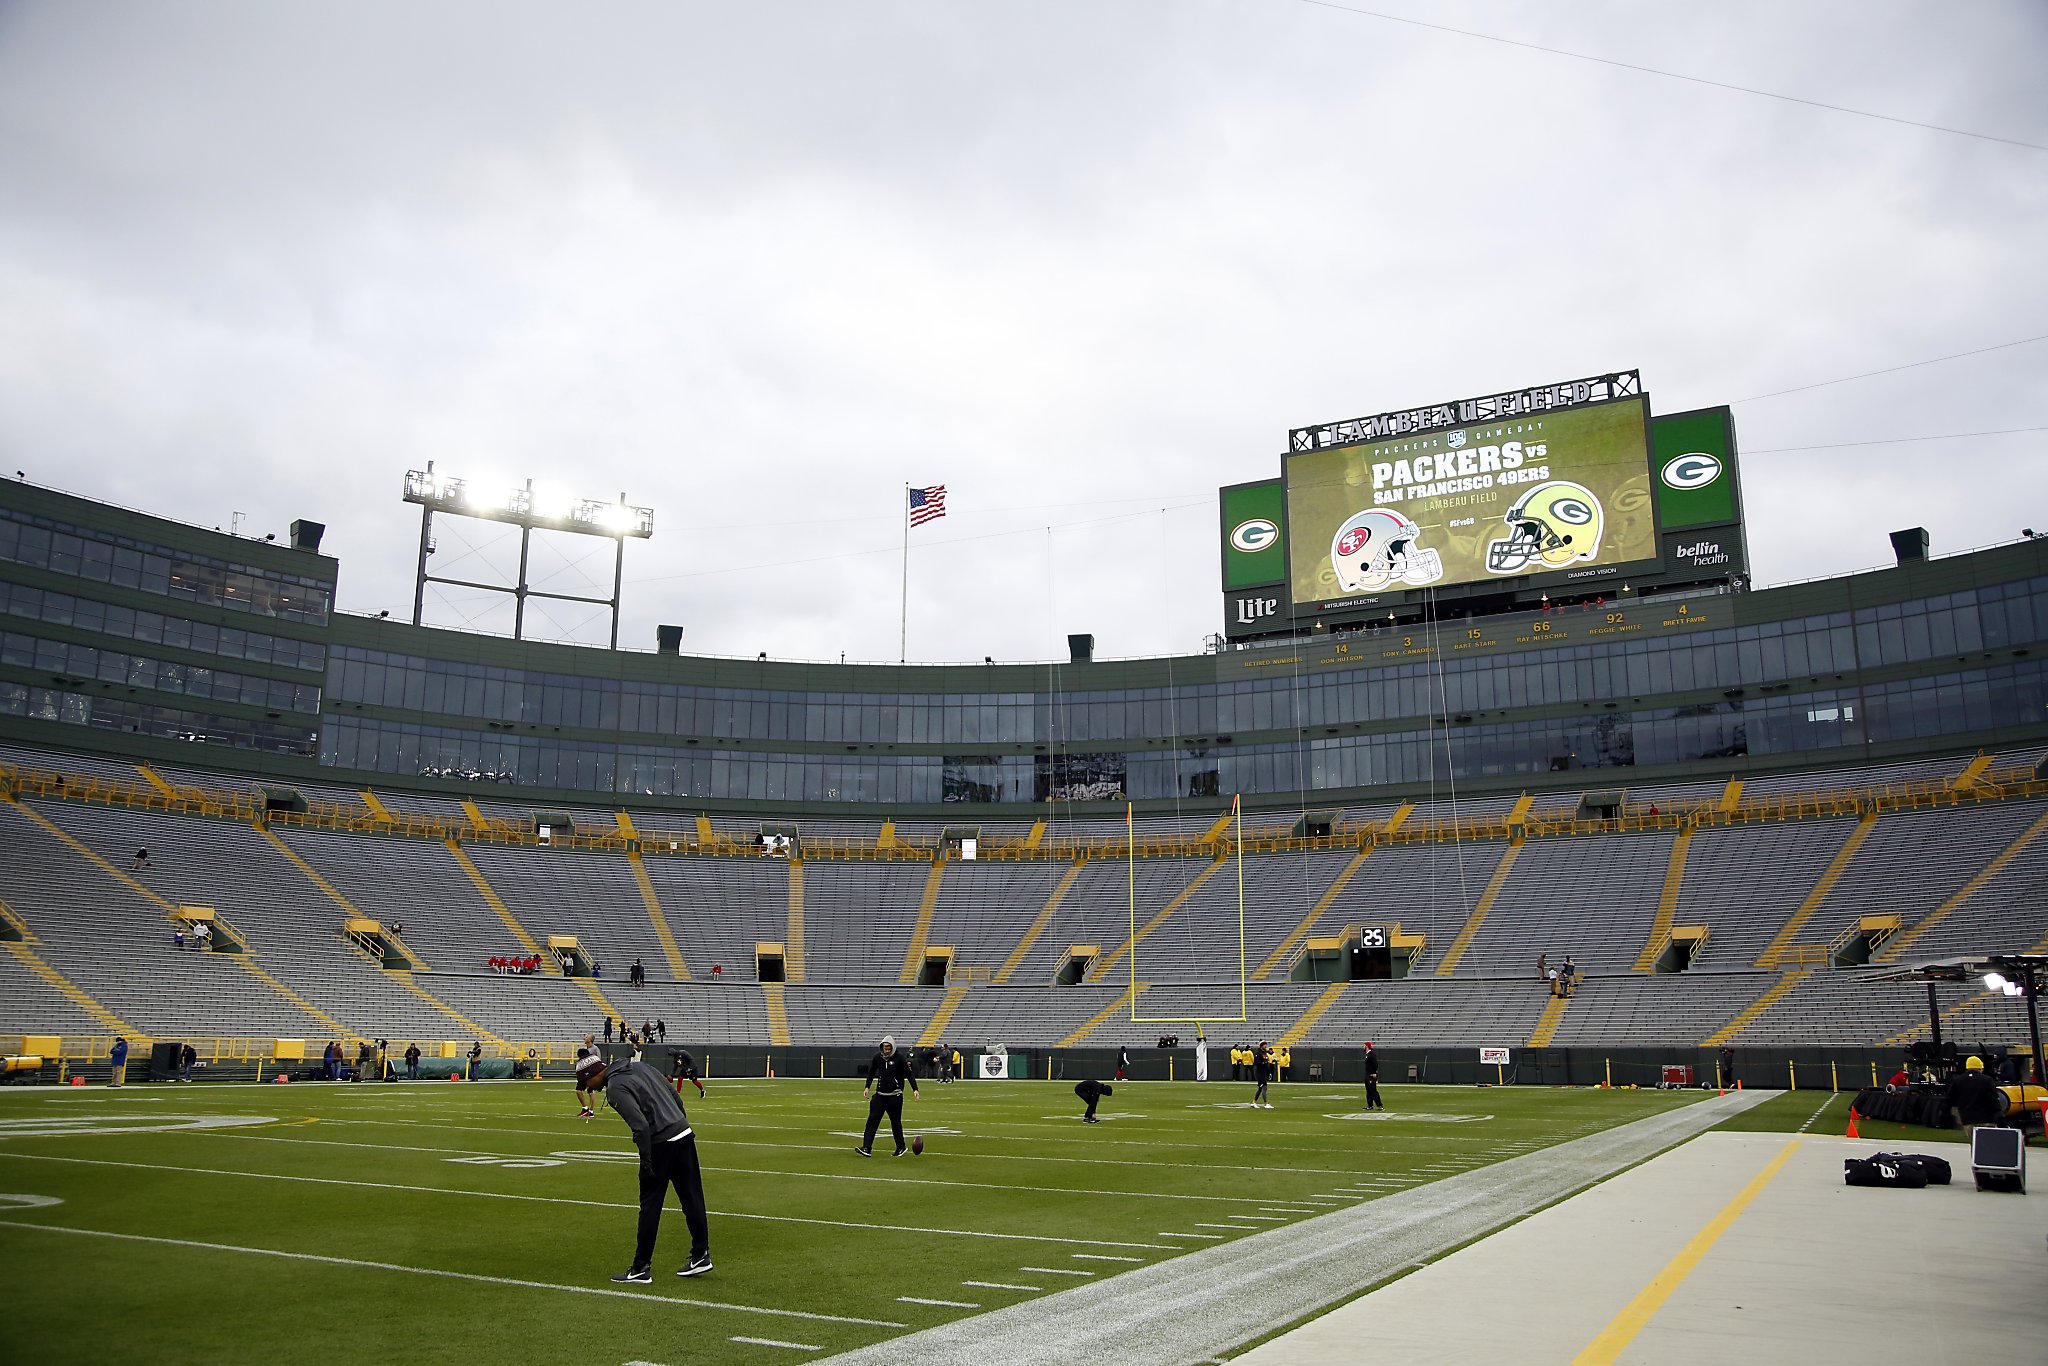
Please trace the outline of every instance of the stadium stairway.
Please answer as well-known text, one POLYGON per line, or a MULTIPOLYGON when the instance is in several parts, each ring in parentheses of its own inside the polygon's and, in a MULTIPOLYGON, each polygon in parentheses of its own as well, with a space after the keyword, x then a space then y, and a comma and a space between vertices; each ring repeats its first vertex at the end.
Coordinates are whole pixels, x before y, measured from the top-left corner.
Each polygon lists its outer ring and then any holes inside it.
POLYGON ((965 986, 948 986, 939 1007, 918 1038, 917 1047, 934 1046, 942 1040, 946 1027, 968 995, 969 988, 965 986))
POLYGON ((997 984, 1007 984, 1017 969, 1027 957, 1038 939, 1050 925, 1062 901, 1087 863, 1084 857, 1072 864, 1048 896, 1043 906, 992 979, 997 984))
POLYGON ((1375 846, 1367 845, 1359 850, 1318 899, 1307 914, 1283 939, 1253 973, 1253 981, 1268 980, 1274 970, 1290 963, 1292 952, 1312 930, 1321 917, 1359 870, 1375 846))
POLYGON ((1527 1042, 1528 1048, 1546 1048, 1550 1046, 1561 1024, 1572 996, 1553 994, 1547 1002, 1539 1019, 1527 1042))
MULTIPOLYGON (((675 979, 681 981, 691 980, 691 973, 663 910, 639 849, 630 847, 626 853, 628 863, 661 949, 675 979)), ((622 810, 615 813, 618 827, 627 838, 637 840, 638 833, 628 813, 622 810)))
POLYGON ((470 857, 452 837, 443 842, 485 903, 492 909, 529 955, 542 959, 543 974, 560 975, 562 970, 551 954, 544 953, 538 942, 516 918, 470 857))
MULTIPOLYGON (((1637 972, 1651 972, 1668 943, 1682 885, 1687 854, 1696 827, 1688 826, 1677 834, 1672 846, 1662 889, 1645 945, 1634 966, 1637 972)), ((1554 1033, 1555 1025, 1553 1021, 1550 1032, 1554 1033)))
POLYGON ((1228 854, 1220 854, 1159 911, 1114 950, 1098 958, 1089 975, 1091 981, 1104 982, 1114 967, 1144 939, 1163 924, 1178 909, 1197 893, 1206 882, 1230 860, 1228 854))
POLYGON ((788 862, 788 905, 784 944, 784 973, 787 983, 802 983, 805 979, 804 946, 804 902, 803 898, 804 878, 802 860, 792 857, 788 862))
POLYGON ((253 951, 230 955, 238 965, 281 997, 322 1024, 331 1037, 338 1040, 360 1038, 363 1032, 351 1028, 320 1009, 286 984, 271 974, 257 961, 253 951))
MULTIPOLYGON (((1986 991, 1973 996, 1940 1011, 1940 1018, 1945 1029, 1959 1016, 1993 1003, 2004 1000, 2002 994, 1986 991)), ((1930 1022, 1923 1018, 1907 1028, 1892 1035, 1884 1041, 1887 1047, 1902 1047, 1919 1040, 1930 1037, 1930 1022)))
MULTIPOLYGON (((350 918, 377 919, 366 915, 264 824, 259 822, 254 827, 258 834, 278 850, 280 854, 350 918)), ((427 970, 430 966, 398 937, 386 929, 386 942, 397 948, 414 970, 427 970)))
POLYGON ((1317 996, 1297 1020, 1284 1031, 1275 1042, 1275 1047, 1291 1047, 1300 1042, 1314 1025, 1340 1000, 1351 983, 1347 981, 1339 981, 1332 984, 1317 996))
POLYGON ((2041 815, 1948 899, 1931 911, 1917 923, 1893 938, 1874 958, 1873 962, 1898 963, 1911 944, 1984 888, 2034 841, 2048 826, 2048 810, 2041 815))
MULTIPOLYGON (((0 800, 4 800, 75 853, 161 910, 167 923, 183 924, 173 904, 115 866, 76 837, 31 807, 1 794, 0 800)), ((335 1038, 355 1038, 358 1034, 313 1005, 269 973, 257 962, 253 946, 245 945, 247 951, 223 955, 278 996, 317 1022, 335 1038)))
POLYGON ((1105 1007, 1072 1032, 1057 1042, 1055 1048, 1069 1048, 1079 1046, 1088 1035, 1131 1006, 1139 993, 1152 984, 1141 981, 1125 988, 1105 1007))
POLYGON ((461 1027, 460 1034, 485 1041, 495 1046, 510 1047, 509 1041, 451 1007, 419 984, 410 970, 398 970, 390 973, 390 977, 422 1001, 461 1027))
POLYGON ((764 982, 759 984, 763 994, 767 1014, 770 1045, 789 1046, 792 1041, 782 983, 764 982))
POLYGON ((178 790, 147 764, 135 764, 135 769, 156 791, 167 797, 176 798, 181 796, 178 790))
POLYGON ((1757 960, 1757 967, 1777 968, 1798 936, 1834 889, 1855 855, 1876 825, 1877 814, 1873 810, 1860 817, 1855 828, 1801 904, 1757 960))
POLYGON ((1786 972, 1774 983, 1725 1025, 1705 1040, 1704 1047, 1719 1047, 1730 1042, 1778 1001, 1793 990, 1811 974, 1812 970, 1803 968, 1786 972))
POLYGON ((0 945, 27 970, 45 982, 101 1027, 110 1033, 147 1042, 147 1037, 120 1019, 35 953, 34 946, 38 942, 28 925, 0 904, 0 912, 21 936, 0 941, 0 945))
POLYGON ((1524 837, 1518 836, 1511 839, 1474 909, 1446 952, 1435 973, 1439 977, 1449 977, 1489 914, 1506 884, 1514 863, 1525 843, 1524 837))
MULTIPOLYGON (((945 862, 943 856, 935 856, 926 879, 918 913, 913 925, 903 965, 898 980, 902 985, 915 985, 923 966, 925 952, 938 899, 945 862)), ((890 828, 890 837, 893 842, 893 823, 890 828)))

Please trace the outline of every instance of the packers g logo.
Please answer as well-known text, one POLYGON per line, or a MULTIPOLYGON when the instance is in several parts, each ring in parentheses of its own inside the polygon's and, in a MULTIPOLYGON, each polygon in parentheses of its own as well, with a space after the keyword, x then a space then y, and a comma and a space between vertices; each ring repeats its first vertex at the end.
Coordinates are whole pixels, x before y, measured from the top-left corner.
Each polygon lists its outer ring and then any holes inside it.
POLYGON ((1719 478, 1723 468, 1722 462, 1715 456, 1701 451, 1679 455, 1666 463, 1661 472, 1662 483, 1674 489, 1687 490, 1703 487, 1719 478))
POLYGON ((1271 519, 1253 518, 1241 523, 1230 532, 1229 543, 1234 549, 1244 553, 1256 553, 1271 547, 1278 537, 1280 528, 1271 519))

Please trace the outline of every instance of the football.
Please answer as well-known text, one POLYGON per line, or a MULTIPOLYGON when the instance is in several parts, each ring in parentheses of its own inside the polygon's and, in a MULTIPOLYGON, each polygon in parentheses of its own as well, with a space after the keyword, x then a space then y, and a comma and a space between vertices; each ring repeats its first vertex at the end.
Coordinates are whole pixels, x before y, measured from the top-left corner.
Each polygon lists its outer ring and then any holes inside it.
POLYGON ((910 1145, 910 1149, 913 1155, 921 1155, 924 1149, 924 1141, 922 1136, 914 1136, 911 1140, 910 1145))

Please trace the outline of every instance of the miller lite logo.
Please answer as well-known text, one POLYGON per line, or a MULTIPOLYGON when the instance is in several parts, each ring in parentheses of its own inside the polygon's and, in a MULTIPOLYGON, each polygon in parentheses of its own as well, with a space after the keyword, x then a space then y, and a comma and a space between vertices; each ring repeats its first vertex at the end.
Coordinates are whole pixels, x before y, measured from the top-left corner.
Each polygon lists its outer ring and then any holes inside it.
POLYGON ((1280 604, 1277 596, 1254 596, 1239 597, 1236 604, 1236 625, 1251 625, 1268 618, 1277 617, 1280 604))

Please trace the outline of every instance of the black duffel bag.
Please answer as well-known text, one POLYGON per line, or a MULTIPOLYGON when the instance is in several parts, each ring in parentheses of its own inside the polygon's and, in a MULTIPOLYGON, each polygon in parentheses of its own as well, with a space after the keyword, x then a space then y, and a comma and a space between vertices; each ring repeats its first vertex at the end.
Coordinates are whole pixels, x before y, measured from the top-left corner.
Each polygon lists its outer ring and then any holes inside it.
POLYGON ((1917 1166, 1925 1176, 1927 1185, 1950 1185, 1952 1176, 1950 1164, 1945 1159, 1927 1154, 1881 1153, 1873 1156, 1872 1161, 1901 1166, 1917 1166))
POLYGON ((1887 1154, 1867 1159, 1845 1159, 1845 1184, 1850 1186, 1889 1187, 1915 1189, 1924 1188, 1929 1182, 1928 1173, 1918 1164, 1892 1160, 1887 1154))

